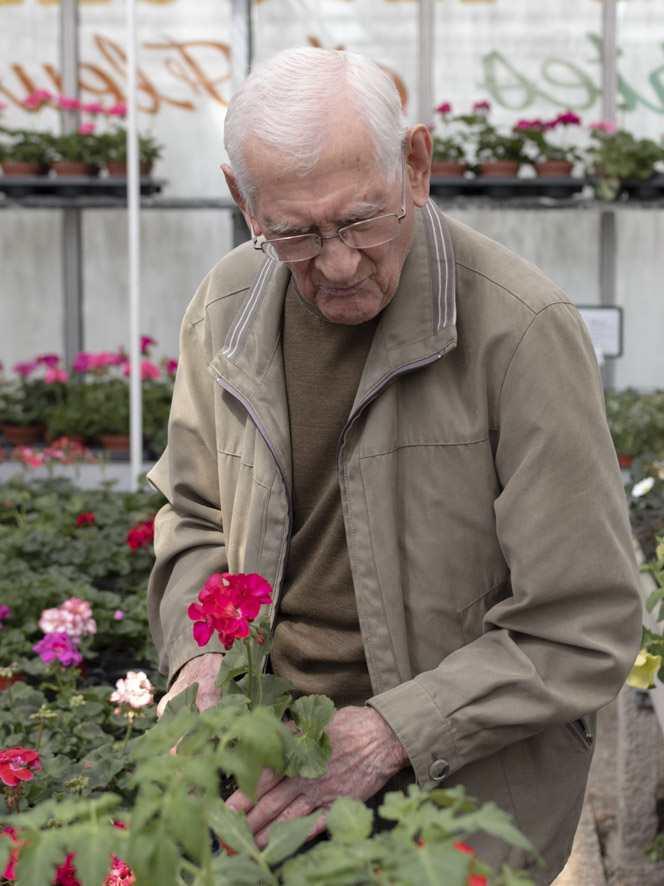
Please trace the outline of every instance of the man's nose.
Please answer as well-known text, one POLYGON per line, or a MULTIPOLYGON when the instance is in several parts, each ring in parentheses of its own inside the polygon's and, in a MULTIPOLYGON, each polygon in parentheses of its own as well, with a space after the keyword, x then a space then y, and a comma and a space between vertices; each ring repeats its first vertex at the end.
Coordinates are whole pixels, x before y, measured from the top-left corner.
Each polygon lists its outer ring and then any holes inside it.
POLYGON ((361 251, 346 244, 339 236, 322 241, 321 253, 313 259, 317 270, 325 276, 328 281, 342 283, 351 280, 361 260, 361 251))

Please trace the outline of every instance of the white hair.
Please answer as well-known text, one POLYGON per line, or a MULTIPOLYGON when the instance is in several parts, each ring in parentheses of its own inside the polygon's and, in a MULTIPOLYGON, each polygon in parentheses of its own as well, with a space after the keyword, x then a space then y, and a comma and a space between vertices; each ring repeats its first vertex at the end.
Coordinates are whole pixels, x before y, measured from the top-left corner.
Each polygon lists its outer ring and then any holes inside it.
POLYGON ((255 140, 275 150, 284 165, 304 174, 314 169, 334 127, 338 125, 340 108, 348 120, 363 119, 373 140, 376 164, 387 174, 389 181, 395 181, 400 173, 403 142, 407 127, 398 92, 391 78, 374 62, 358 54, 317 48, 299 48, 282 51, 255 67, 230 101, 225 120, 224 142, 241 196, 250 206, 255 195, 245 160, 244 149, 248 142, 255 140))

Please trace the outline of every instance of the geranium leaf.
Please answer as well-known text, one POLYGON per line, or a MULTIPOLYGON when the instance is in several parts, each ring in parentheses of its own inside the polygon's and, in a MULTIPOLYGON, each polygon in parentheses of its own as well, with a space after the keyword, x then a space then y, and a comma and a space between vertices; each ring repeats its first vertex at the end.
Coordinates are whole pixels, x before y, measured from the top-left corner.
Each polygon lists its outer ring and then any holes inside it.
POLYGON ((226 845, 238 853, 243 853, 254 858, 258 857, 259 851, 256 847, 251 827, 244 814, 229 809, 219 798, 210 807, 208 811, 208 821, 219 839, 226 845))
POLYGON ((374 816, 372 810, 366 807, 362 802, 343 796, 336 799, 326 816, 326 825, 332 837, 346 843, 350 843, 362 841, 370 836, 373 828, 374 816))
POLYGON ((51 883, 54 877, 56 866, 61 864, 64 860, 65 852, 58 829, 40 833, 38 840, 32 841, 28 840, 19 853, 16 869, 18 883, 35 884, 42 883, 46 884, 51 883))
POLYGON ((332 746, 328 735, 324 732, 317 740, 305 735, 296 735, 293 746, 288 756, 288 761, 285 775, 292 776, 297 774, 309 778, 315 778, 323 774, 332 755, 332 746))
POLYGON ((290 711, 293 721, 301 732, 316 740, 320 737, 334 715, 335 711, 334 704, 327 696, 319 695, 308 695, 297 699, 291 706, 290 711))
POLYGON ((271 826, 269 834, 269 842, 263 853, 263 857, 268 864, 275 865, 283 861, 294 853, 304 842, 308 834, 320 817, 322 812, 318 811, 307 816, 277 823, 271 826))
POLYGON ((87 827, 76 834, 76 849, 75 866, 78 878, 84 886, 99 886, 107 875, 111 866, 111 853, 117 841, 117 832, 113 834, 113 830, 110 826, 106 828, 94 827, 87 827))

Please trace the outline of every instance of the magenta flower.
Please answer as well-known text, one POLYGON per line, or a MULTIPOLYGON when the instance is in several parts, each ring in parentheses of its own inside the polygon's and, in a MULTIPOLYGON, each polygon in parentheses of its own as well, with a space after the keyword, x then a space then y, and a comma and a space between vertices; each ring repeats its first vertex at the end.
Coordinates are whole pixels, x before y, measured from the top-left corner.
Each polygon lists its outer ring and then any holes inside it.
POLYGON ((93 512, 83 512, 78 514, 75 521, 75 525, 77 526, 96 525, 96 520, 95 516, 93 512))
POLYGON ((166 363, 166 373, 170 376, 175 376, 177 369, 178 363, 178 359, 169 359, 166 363))
POLYGON ((452 112, 452 106, 449 102, 445 102, 435 108, 436 112, 440 113, 444 115, 452 112))
POLYGON ((44 381, 46 384, 50 384, 60 382, 67 382, 69 377, 67 372, 64 369, 50 368, 45 372, 44 381))
POLYGON ((111 116, 125 117, 127 113, 127 107, 126 103, 122 102, 118 102, 110 108, 107 113, 111 116))
POLYGON ((38 366, 38 363, 35 361, 30 363, 18 363, 13 366, 12 369, 24 378, 29 377, 35 370, 38 366))
POLYGON ((189 606, 188 615, 195 622, 193 630, 194 638, 199 646, 204 646, 216 630, 219 639, 226 649, 230 649, 235 639, 243 639, 249 635, 249 623, 256 618, 262 605, 271 602, 272 587, 262 577, 254 573, 248 574, 212 574, 198 595, 199 603, 193 603, 189 606))
POLYGON ((78 128, 78 132, 83 135, 91 134, 95 129, 95 124, 89 122, 85 122, 80 124, 78 128))
POLYGON ((35 359, 37 364, 42 364, 50 368, 56 368, 60 361, 60 355, 53 353, 43 355, 39 356, 35 359))
POLYGON ((491 106, 489 102, 485 100, 473 103, 472 108, 473 112, 487 111, 487 112, 491 110, 491 106))
POLYGON ((38 653, 44 663, 48 663, 52 661, 57 660, 65 667, 72 665, 76 666, 82 662, 82 656, 76 646, 79 641, 77 637, 71 637, 66 633, 56 632, 47 634, 39 643, 32 647, 34 651, 38 653))
MULTIPOLYGON (((11 611, 8 606, 3 604, 4 605, 0 605, 0 619, 5 620, 11 617, 11 611)), ((0 628, 2 628, 3 624, 0 620, 0 628)))
POLYGON ((25 445, 20 445, 13 448, 12 452, 10 457, 12 461, 18 461, 34 467, 40 467, 43 463, 43 455, 32 447, 25 445))
POLYGON ((140 340, 141 346, 141 354, 147 354, 150 347, 157 344, 157 343, 152 337, 143 335, 140 340))
POLYGON ((81 110, 89 114, 101 114, 105 113, 105 108, 98 102, 94 102, 82 106, 81 110))
MULTIPOLYGON (((161 373, 157 365, 148 360, 142 360, 140 366, 140 373, 142 381, 148 378, 157 379, 161 373)), ((127 361, 123 371, 124 376, 130 376, 130 363, 127 361)))
POLYGON ((559 124, 564 125, 581 125, 581 119, 570 110, 558 115, 551 123, 552 128, 559 124))
POLYGON ((121 620, 124 618, 124 614, 121 609, 120 611, 119 609, 114 612, 113 617, 114 620, 121 620))

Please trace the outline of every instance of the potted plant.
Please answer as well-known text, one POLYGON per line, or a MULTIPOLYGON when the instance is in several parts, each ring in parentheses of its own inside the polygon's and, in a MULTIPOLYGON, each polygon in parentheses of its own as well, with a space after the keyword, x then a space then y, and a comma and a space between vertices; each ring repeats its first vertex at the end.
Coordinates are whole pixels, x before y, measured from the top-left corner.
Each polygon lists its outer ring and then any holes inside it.
POLYGON ((467 162, 465 146, 465 134, 454 126, 456 119, 451 117, 452 107, 448 101, 438 106, 436 110, 442 118, 444 131, 443 135, 433 134, 432 174, 444 176, 462 176, 467 167, 467 162))
POLYGON ((103 138, 94 132, 95 127, 93 123, 81 123, 77 130, 57 136, 50 136, 53 155, 52 167, 59 176, 84 175, 97 175, 105 160, 103 138))
POLYGON ((36 132, 22 129, 11 129, 0 125, 0 163, 5 176, 18 176, 46 174, 52 158, 52 150, 49 139, 36 132))
MULTIPOLYGON (((126 130, 116 124, 114 129, 101 135, 103 146, 105 163, 110 176, 126 177, 127 171, 127 159, 126 130)), ((152 135, 138 135, 138 145, 140 172, 142 176, 150 175, 154 162, 162 155, 163 147, 152 135)))
POLYGON ((591 133, 591 143, 587 151, 588 162, 587 171, 594 177, 596 194, 600 199, 613 200, 622 191, 642 199, 656 196, 659 190, 655 181, 664 161, 664 139, 658 142, 648 138, 638 138, 628 131, 616 128, 611 121, 599 121, 590 125, 591 133))
POLYGON ((522 163, 527 161, 527 156, 524 151, 525 137, 517 132, 505 133, 489 121, 490 104, 486 101, 480 101, 473 105, 472 113, 468 115, 461 115, 458 119, 469 127, 469 139, 474 144, 475 154, 475 171, 484 176, 491 177, 515 177, 522 163))
POLYGON ((15 445, 33 442, 41 437, 43 430, 46 410, 60 401, 62 397, 62 387, 68 376, 59 366, 60 358, 54 354, 39 356, 34 361, 16 363, 13 368, 17 377, 13 380, 0 378, 0 422, 5 440, 15 445))
POLYGON ((548 121, 537 120, 519 120, 513 131, 525 137, 525 151, 538 176, 549 177, 566 177, 571 174, 574 164, 581 159, 581 155, 576 147, 567 143, 567 131, 570 126, 579 126, 582 120, 569 110, 548 121), (549 137, 553 130, 562 130, 563 136, 557 141, 549 137))

